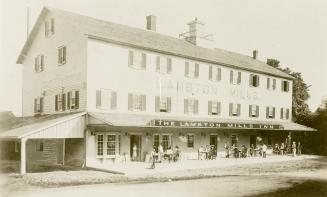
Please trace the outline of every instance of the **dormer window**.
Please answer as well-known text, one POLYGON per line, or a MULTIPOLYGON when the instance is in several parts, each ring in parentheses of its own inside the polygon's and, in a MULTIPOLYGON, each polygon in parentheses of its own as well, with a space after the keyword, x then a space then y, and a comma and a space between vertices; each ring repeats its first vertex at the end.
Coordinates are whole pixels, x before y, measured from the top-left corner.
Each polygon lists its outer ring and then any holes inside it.
POLYGON ((44 69, 44 56, 42 55, 40 55, 35 58, 35 62, 33 63, 35 63, 35 67, 33 68, 35 68, 35 72, 38 73, 43 71, 44 69))
POLYGON ((55 29, 54 18, 52 18, 46 21, 45 22, 45 36, 48 37, 49 37, 54 34, 55 29))
POLYGON ((249 79, 250 86, 254 87, 258 87, 259 85, 259 75, 255 74, 250 74, 250 81, 249 79))

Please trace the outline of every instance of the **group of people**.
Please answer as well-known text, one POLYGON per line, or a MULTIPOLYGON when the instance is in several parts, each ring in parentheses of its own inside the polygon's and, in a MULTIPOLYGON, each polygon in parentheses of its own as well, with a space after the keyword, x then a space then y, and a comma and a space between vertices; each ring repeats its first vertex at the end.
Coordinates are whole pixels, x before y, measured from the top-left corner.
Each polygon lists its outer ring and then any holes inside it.
POLYGON ((275 145, 273 148, 273 153, 277 155, 293 154, 292 155, 292 156, 301 155, 302 153, 302 147, 301 142, 297 142, 297 144, 294 140, 293 143, 291 145, 286 143, 276 144, 275 145))
POLYGON ((168 160, 169 162, 173 161, 175 162, 179 160, 181 155, 181 152, 177 144, 173 150, 171 147, 168 147, 166 151, 164 151, 163 147, 161 144, 157 147, 153 146, 153 148, 150 155, 151 169, 153 169, 155 168, 155 164, 156 162, 160 163, 164 160, 168 160))
POLYGON ((200 146, 200 148, 198 150, 198 160, 202 160, 207 159, 211 160, 216 159, 217 151, 216 146, 214 145, 208 145, 204 146, 200 146))

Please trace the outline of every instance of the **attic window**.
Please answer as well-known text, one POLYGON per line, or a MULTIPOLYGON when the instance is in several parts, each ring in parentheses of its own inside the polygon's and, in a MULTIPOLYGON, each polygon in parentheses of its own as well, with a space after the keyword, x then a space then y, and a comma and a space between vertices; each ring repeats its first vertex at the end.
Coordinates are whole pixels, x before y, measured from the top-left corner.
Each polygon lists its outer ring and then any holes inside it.
POLYGON ((54 34, 54 29, 55 31, 54 26, 54 18, 52 18, 46 21, 45 22, 45 36, 48 37, 54 34))

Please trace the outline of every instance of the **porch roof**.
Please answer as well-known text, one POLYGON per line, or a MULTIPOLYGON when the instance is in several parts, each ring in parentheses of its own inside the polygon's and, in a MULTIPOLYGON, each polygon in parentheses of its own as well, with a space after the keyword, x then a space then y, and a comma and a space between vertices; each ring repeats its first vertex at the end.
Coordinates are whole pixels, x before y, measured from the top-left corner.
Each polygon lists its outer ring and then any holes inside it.
MULTIPOLYGON (((289 121, 269 121, 251 120, 229 119, 208 118, 192 117, 186 117, 168 116, 152 115, 130 114, 104 113, 92 112, 87 113, 92 117, 102 122, 111 126, 118 126, 141 127, 161 127, 155 125, 154 122, 155 120, 170 121, 205 122, 211 123, 234 124, 260 125, 271 125, 278 126, 277 130, 298 131, 315 131, 315 129, 302 125, 289 121)), ((231 127, 230 129, 245 129, 240 127, 231 127)), ((186 126, 189 128, 207 128, 205 127, 198 127, 186 126)), ((246 128, 249 129, 259 129, 264 130, 267 128, 246 128)), ((175 126, 178 127, 184 128, 186 127, 180 126, 175 126)), ((215 127, 207 127, 210 128, 217 128, 215 127)), ((226 129, 225 127, 220 129, 226 129)), ((166 125, 162 127, 167 127, 166 125)))

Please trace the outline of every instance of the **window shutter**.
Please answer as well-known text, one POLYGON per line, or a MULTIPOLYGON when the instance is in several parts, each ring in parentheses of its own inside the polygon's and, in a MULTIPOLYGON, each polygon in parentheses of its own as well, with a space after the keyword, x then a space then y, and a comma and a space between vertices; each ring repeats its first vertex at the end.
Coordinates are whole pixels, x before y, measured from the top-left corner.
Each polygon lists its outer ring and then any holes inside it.
POLYGON ((185 62, 185 76, 187 76, 188 78, 189 74, 189 62, 185 62))
POLYGON ((63 111, 66 110, 66 94, 62 94, 62 109, 63 111))
POLYGON ((72 105, 71 107, 71 96, 72 98, 71 93, 73 92, 68 92, 67 95, 67 109, 71 109, 72 105))
POLYGON ((155 112, 160 112, 160 97, 159 96, 155 96, 155 112))
POLYGON ((199 64, 195 63, 195 71, 194 75, 196 78, 199 77, 199 64))
POLYGON ((66 58, 67 52, 66 47, 63 47, 63 63, 66 63, 66 58))
POLYGON ((266 118, 269 118, 269 107, 267 105, 266 110, 266 118))
POLYGON ((212 73, 213 75, 212 70, 212 66, 209 66, 209 80, 212 80, 212 73))
POLYGON ((287 107, 286 112, 286 118, 288 121, 289 118, 289 114, 290 116, 289 111, 289 109, 287 107))
POLYGON ((257 86, 255 87, 259 87, 260 85, 260 78, 258 74, 257 77, 257 86))
POLYGON ((43 71, 44 69, 44 56, 42 55, 40 56, 41 60, 40 58, 41 61, 40 66, 40 71, 43 71))
POLYGON ((145 53, 142 53, 142 61, 141 59, 142 63, 142 68, 145 69, 146 67, 147 62, 146 55, 145 53))
POLYGON ((249 85, 252 86, 253 86, 253 76, 255 75, 251 74, 250 73, 249 85))
POLYGON ((167 58, 167 73, 171 73, 172 71, 172 59, 171 58, 167 58))
POLYGON ((156 71, 159 72, 160 72, 160 56, 156 56, 156 71))
POLYGON ((133 111, 133 94, 129 93, 128 96, 128 109, 131 111, 133 111))
POLYGON ((275 107, 273 107, 273 118, 275 118, 275 107))
POLYGON ((58 95, 56 95, 55 98, 55 111, 58 111, 58 95))
POLYGON ((230 74, 230 82, 232 85, 234 80, 233 79, 234 74, 233 76, 233 71, 231 69, 230 74))
POLYGON ((197 114, 198 114, 199 103, 198 100, 195 100, 194 103, 194 113, 197 114))
POLYGON ((270 89, 270 78, 268 76, 267 81, 267 89, 270 89))
POLYGON ((44 99, 42 96, 40 99, 40 111, 42 114, 44 107, 43 108, 44 105, 44 99))
POLYGON ((281 108, 280 111, 280 119, 283 119, 283 108, 281 108))
POLYGON ((212 101, 208 101, 208 115, 212 115, 212 101))
POLYGON ((75 91, 75 109, 78 109, 79 107, 79 91, 75 91))
POLYGON ((171 97, 168 97, 167 100, 167 111, 170 112, 171 112, 171 97))
POLYGON ((232 113, 233 107, 233 103, 229 103, 229 116, 233 116, 233 111, 232 113))
POLYGON ((217 73, 218 71, 217 76, 217 81, 221 81, 221 68, 217 68, 217 73))
POLYGON ((241 84, 241 72, 238 72, 237 84, 241 84))
POLYGON ((286 81, 286 89, 287 93, 289 90, 289 86, 290 86, 288 81, 287 83, 286 81))
POLYGON ((282 79, 281 84, 281 90, 284 91, 284 81, 282 79))
POLYGON ((128 54, 128 66, 131 67, 132 67, 133 63, 134 65, 133 61, 134 57, 133 58, 134 54, 133 51, 129 51, 128 54))
POLYGON ((45 36, 48 36, 49 25, 47 20, 45 23, 45 36))
POLYGON ((115 92, 111 92, 111 102, 110 100, 111 104, 111 109, 116 109, 117 107, 117 93, 115 92))
POLYGON ((62 58, 61 53, 61 48, 59 48, 58 51, 58 64, 61 64, 62 61, 61 56, 62 58))
POLYGON ((221 102, 218 102, 217 105, 217 112, 219 116, 221 112, 221 102))
POLYGON ((55 30, 54 22, 55 22, 54 18, 51 18, 51 33, 53 34, 55 30))
POLYGON ((273 90, 277 89, 276 88, 276 79, 273 79, 273 90))
POLYGON ((96 90, 96 108, 99 109, 101 108, 101 90, 96 90))
POLYGON ((187 114, 188 114, 188 99, 184 99, 184 113, 187 114))
POLYGON ((35 98, 34 101, 34 113, 37 113, 37 100, 39 99, 35 98))
POLYGON ((249 117, 252 117, 252 105, 249 105, 249 117))
POLYGON ((240 116, 241 112, 241 105, 239 104, 237 104, 237 115, 240 116))
POLYGON ((146 111, 146 95, 141 95, 142 107, 142 111, 146 111))
POLYGON ((34 64, 35 62, 35 72, 38 72, 38 67, 37 60, 37 56, 34 60, 35 60, 34 64))

